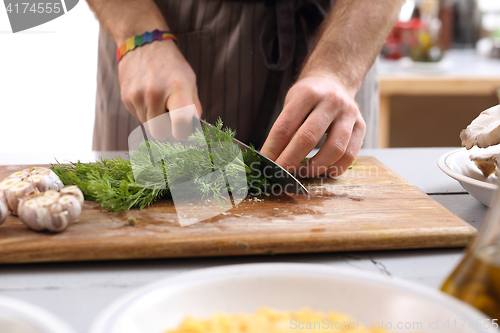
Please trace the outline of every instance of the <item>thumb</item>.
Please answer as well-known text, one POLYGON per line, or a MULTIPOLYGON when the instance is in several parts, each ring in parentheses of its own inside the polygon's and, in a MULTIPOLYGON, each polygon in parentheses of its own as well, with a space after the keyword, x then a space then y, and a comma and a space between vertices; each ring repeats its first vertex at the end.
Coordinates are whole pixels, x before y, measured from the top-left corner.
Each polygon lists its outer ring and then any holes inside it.
POLYGON ((170 115, 173 137, 179 140, 186 140, 193 132, 193 119, 198 116, 197 108, 191 93, 184 92, 173 92, 166 101, 166 107, 170 115))

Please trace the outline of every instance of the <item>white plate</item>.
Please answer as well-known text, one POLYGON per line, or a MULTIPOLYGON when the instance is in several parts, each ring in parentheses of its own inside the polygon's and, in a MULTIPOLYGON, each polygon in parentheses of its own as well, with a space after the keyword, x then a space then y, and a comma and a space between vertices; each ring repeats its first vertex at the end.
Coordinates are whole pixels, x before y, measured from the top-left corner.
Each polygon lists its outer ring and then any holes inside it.
POLYGON ((243 312, 250 313, 261 307, 265 306, 284 311, 293 311, 305 307, 324 312, 339 311, 365 322, 392 324, 392 332, 434 333, 439 332, 491 332, 484 328, 485 316, 464 303, 436 290, 395 278, 385 277, 360 271, 335 268, 324 265, 277 263, 226 266, 199 270, 180 275, 148 285, 119 299, 106 308, 91 325, 90 333, 160 333, 178 326, 184 317, 188 315, 205 318, 214 312, 243 312), (409 329, 396 329, 397 324, 415 326, 409 329), (464 321, 468 323, 479 323, 474 327, 462 326, 464 321), (428 327, 434 323, 438 323, 439 327, 428 327))
POLYGON ((489 207, 491 201, 494 193, 498 186, 499 181, 494 174, 486 178, 469 158, 471 154, 486 152, 494 152, 499 150, 499 147, 495 146, 490 148, 482 149, 475 147, 469 150, 462 148, 445 154, 440 157, 438 161, 439 168, 449 176, 459 181, 463 188, 470 194, 480 202, 489 207))
POLYGON ((76 333, 70 327, 52 314, 41 308, 20 300, 4 296, 0 296, 0 332, 17 333, 76 333))

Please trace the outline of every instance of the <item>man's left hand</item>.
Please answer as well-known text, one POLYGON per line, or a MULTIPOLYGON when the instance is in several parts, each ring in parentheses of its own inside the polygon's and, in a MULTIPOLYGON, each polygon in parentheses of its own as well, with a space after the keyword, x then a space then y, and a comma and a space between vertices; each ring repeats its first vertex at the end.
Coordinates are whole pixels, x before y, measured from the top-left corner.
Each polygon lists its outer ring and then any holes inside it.
POLYGON ((314 73, 302 74, 298 81, 294 84, 287 94, 282 112, 274 124, 266 141, 260 152, 299 177, 303 178, 316 177, 322 175, 333 177, 341 175, 354 161, 361 147, 367 126, 354 99, 355 91, 348 91, 335 76, 330 73, 314 73), (310 151, 317 145, 325 132, 327 136, 325 144, 313 158, 303 165, 300 164, 310 151))

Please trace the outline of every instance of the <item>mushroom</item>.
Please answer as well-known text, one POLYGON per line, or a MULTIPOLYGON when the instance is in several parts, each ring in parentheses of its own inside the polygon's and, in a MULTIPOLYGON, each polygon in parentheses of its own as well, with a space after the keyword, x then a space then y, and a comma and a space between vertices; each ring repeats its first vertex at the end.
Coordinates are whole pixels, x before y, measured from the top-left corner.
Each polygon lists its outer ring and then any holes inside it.
MULTIPOLYGON (((480 113, 478 117, 472 121, 470 125, 459 134, 463 145, 466 149, 470 149, 474 146, 478 146, 480 148, 485 148, 496 145, 500 143, 500 105, 497 105, 486 110, 480 113)), ((481 171, 485 177, 488 177, 494 173, 498 176, 499 175, 500 155, 498 152, 493 152, 479 153, 470 155, 470 158, 481 171)))
POLYGON ((17 215, 18 210, 19 200, 26 195, 32 192, 35 192, 35 186, 31 182, 25 181, 21 181, 16 184, 6 189, 4 193, 6 198, 9 210, 14 214, 17 215))
POLYGON ((500 143, 500 105, 497 105, 486 110, 480 113, 478 117, 472 121, 470 125, 459 134, 462 142, 462 145, 469 149, 476 145, 480 148, 484 148, 495 145, 500 143))
POLYGON ((480 169, 484 176, 487 177, 494 173, 498 176, 499 174, 498 170, 500 161, 500 153, 486 153, 482 154, 472 154, 469 159, 474 162, 476 166, 480 169))

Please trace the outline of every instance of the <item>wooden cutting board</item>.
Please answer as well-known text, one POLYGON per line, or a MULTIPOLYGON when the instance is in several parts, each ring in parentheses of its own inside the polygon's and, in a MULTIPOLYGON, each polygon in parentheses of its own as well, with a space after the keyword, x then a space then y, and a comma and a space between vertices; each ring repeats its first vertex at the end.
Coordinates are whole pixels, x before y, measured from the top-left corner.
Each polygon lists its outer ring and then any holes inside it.
MULTIPOLYGON (((231 210, 229 215, 220 215, 192 225, 180 227, 173 203, 167 200, 159 201, 149 208, 121 213, 112 213, 101 211, 98 202, 86 202, 80 219, 61 234, 35 232, 29 229, 15 216, 9 216, 0 229, 0 263, 12 263, 180 257, 347 251, 449 247, 463 247, 476 233, 475 229, 417 188, 407 182, 373 157, 358 157, 356 165, 342 176, 336 179, 317 179, 303 182, 310 190, 310 196, 288 195, 276 197, 260 197, 264 201, 246 200, 231 210), (131 215, 137 219, 137 226, 129 226, 127 220, 131 215)), ((0 180, 16 171, 29 166, 0 166, 0 180)))

